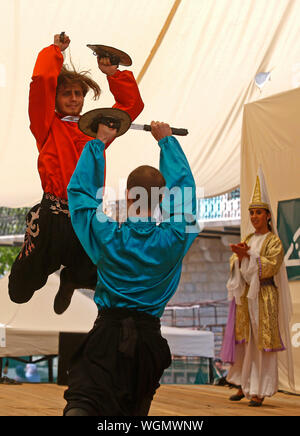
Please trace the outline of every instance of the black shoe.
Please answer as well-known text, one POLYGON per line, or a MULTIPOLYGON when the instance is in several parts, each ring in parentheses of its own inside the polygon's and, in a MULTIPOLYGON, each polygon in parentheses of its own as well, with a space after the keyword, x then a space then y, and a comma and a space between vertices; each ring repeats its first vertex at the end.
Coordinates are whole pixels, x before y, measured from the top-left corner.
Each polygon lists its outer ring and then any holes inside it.
POLYGON ((86 410, 79 408, 70 408, 65 414, 65 416, 89 416, 88 412, 86 410))
POLYGON ((32 297, 35 292, 35 290, 29 291, 25 294, 14 294, 9 288, 9 296, 11 301, 17 304, 22 304, 26 303, 30 301, 32 297))
POLYGON ((65 272, 64 268, 61 272, 60 277, 60 286, 55 298, 54 303, 54 310, 56 314, 61 314, 65 312, 65 311, 69 306, 75 289, 73 284, 67 281, 66 279, 65 272))
POLYGON ((249 403, 248 406, 251 407, 261 407, 263 402, 264 398, 260 399, 260 401, 257 401, 252 398, 249 403))
POLYGON ((232 395, 229 399, 231 401, 239 401, 244 398, 244 394, 240 394, 240 395, 238 394, 234 394, 236 395, 232 395))
POLYGON ((10 275, 9 278, 8 289, 10 300, 13 302, 19 304, 27 303, 32 297, 35 291, 34 289, 27 289, 27 287, 23 286, 22 285, 18 279, 18 281, 14 280, 10 275))
POLYGON ((22 383, 14 379, 9 378, 5 376, 1 377, 0 378, 0 384, 18 385, 22 384, 22 383))

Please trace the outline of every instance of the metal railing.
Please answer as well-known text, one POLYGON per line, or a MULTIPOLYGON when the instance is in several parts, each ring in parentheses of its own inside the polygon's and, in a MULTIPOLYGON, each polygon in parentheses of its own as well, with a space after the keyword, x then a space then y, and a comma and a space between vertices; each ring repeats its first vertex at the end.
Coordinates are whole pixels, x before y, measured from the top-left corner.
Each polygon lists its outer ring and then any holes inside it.
POLYGON ((169 304, 166 307, 161 320, 162 325, 174 327, 189 328, 197 330, 206 330, 214 332, 214 342, 215 356, 218 357, 221 349, 228 313, 228 302, 227 298, 222 300, 198 301, 191 303, 169 304))
MULTIPOLYGON (((239 188, 233 191, 219 196, 208 198, 199 198, 197 201, 197 220, 203 223, 220 222, 225 223, 230 221, 234 221, 238 222, 240 219, 240 193, 239 188)), ((0 235, 13 235, 26 233, 25 232, 26 227, 25 222, 26 215, 31 208, 21 208, 15 209, 4 207, 0 207, 0 235)), ((111 217, 119 221, 124 221, 126 214, 126 204, 125 200, 118 200, 120 201, 108 202, 105 205, 105 212, 111 217)))
POLYGON ((237 189, 227 194, 209 198, 202 198, 198 199, 197 204, 197 217, 200 222, 223 221, 221 222, 232 221, 240 221, 241 214, 240 213, 240 191, 241 190, 237 189))

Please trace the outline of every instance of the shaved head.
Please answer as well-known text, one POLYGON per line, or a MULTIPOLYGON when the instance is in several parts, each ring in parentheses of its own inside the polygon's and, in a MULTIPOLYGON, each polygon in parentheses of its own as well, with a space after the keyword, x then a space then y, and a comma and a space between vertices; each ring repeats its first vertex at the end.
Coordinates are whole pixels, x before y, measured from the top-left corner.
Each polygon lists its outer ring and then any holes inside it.
POLYGON ((147 193, 148 198, 147 199, 148 210, 151 211, 151 205, 153 209, 162 199, 162 193, 154 199, 153 192, 153 188, 160 189, 165 187, 166 183, 164 178, 161 172, 157 169, 151 166, 144 165, 139 167, 138 167, 129 174, 127 181, 127 189, 129 193, 132 188, 143 188, 147 193))

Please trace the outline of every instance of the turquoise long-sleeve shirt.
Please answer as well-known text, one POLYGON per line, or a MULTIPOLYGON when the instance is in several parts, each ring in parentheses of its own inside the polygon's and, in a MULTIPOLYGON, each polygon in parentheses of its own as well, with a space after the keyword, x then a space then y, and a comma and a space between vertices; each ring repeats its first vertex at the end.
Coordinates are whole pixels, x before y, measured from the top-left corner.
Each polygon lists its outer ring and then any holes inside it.
POLYGON ((146 312, 157 317, 161 316, 167 303, 176 291, 180 279, 183 258, 198 234, 199 230, 196 220, 196 192, 195 183, 187 160, 177 140, 170 135, 159 141, 160 151, 160 169, 166 181, 166 185, 169 190, 165 194, 162 204, 163 221, 158 225, 150 218, 138 219, 129 218, 121 226, 102 212, 102 189, 104 181, 104 143, 97 139, 87 142, 68 186, 69 207, 73 227, 86 252, 97 267, 97 283, 94 300, 99 308, 124 307, 146 312))

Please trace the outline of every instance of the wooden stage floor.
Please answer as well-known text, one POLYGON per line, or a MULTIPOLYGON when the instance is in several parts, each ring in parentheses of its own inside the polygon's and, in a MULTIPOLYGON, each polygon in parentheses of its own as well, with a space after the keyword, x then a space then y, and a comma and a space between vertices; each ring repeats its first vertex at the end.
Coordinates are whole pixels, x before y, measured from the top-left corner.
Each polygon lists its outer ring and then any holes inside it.
MULTIPOLYGON (((149 416, 300 416, 300 396, 278 393, 271 398, 266 398, 262 407, 256 408, 248 407, 248 400, 244 399, 237 403, 229 401, 228 397, 236 391, 227 387, 208 385, 162 385, 157 392, 150 410, 149 416)), ((65 403, 63 393, 66 387, 53 384, 34 384, 24 383, 20 385, 10 385, 0 384, 0 416, 61 416, 65 403)))

